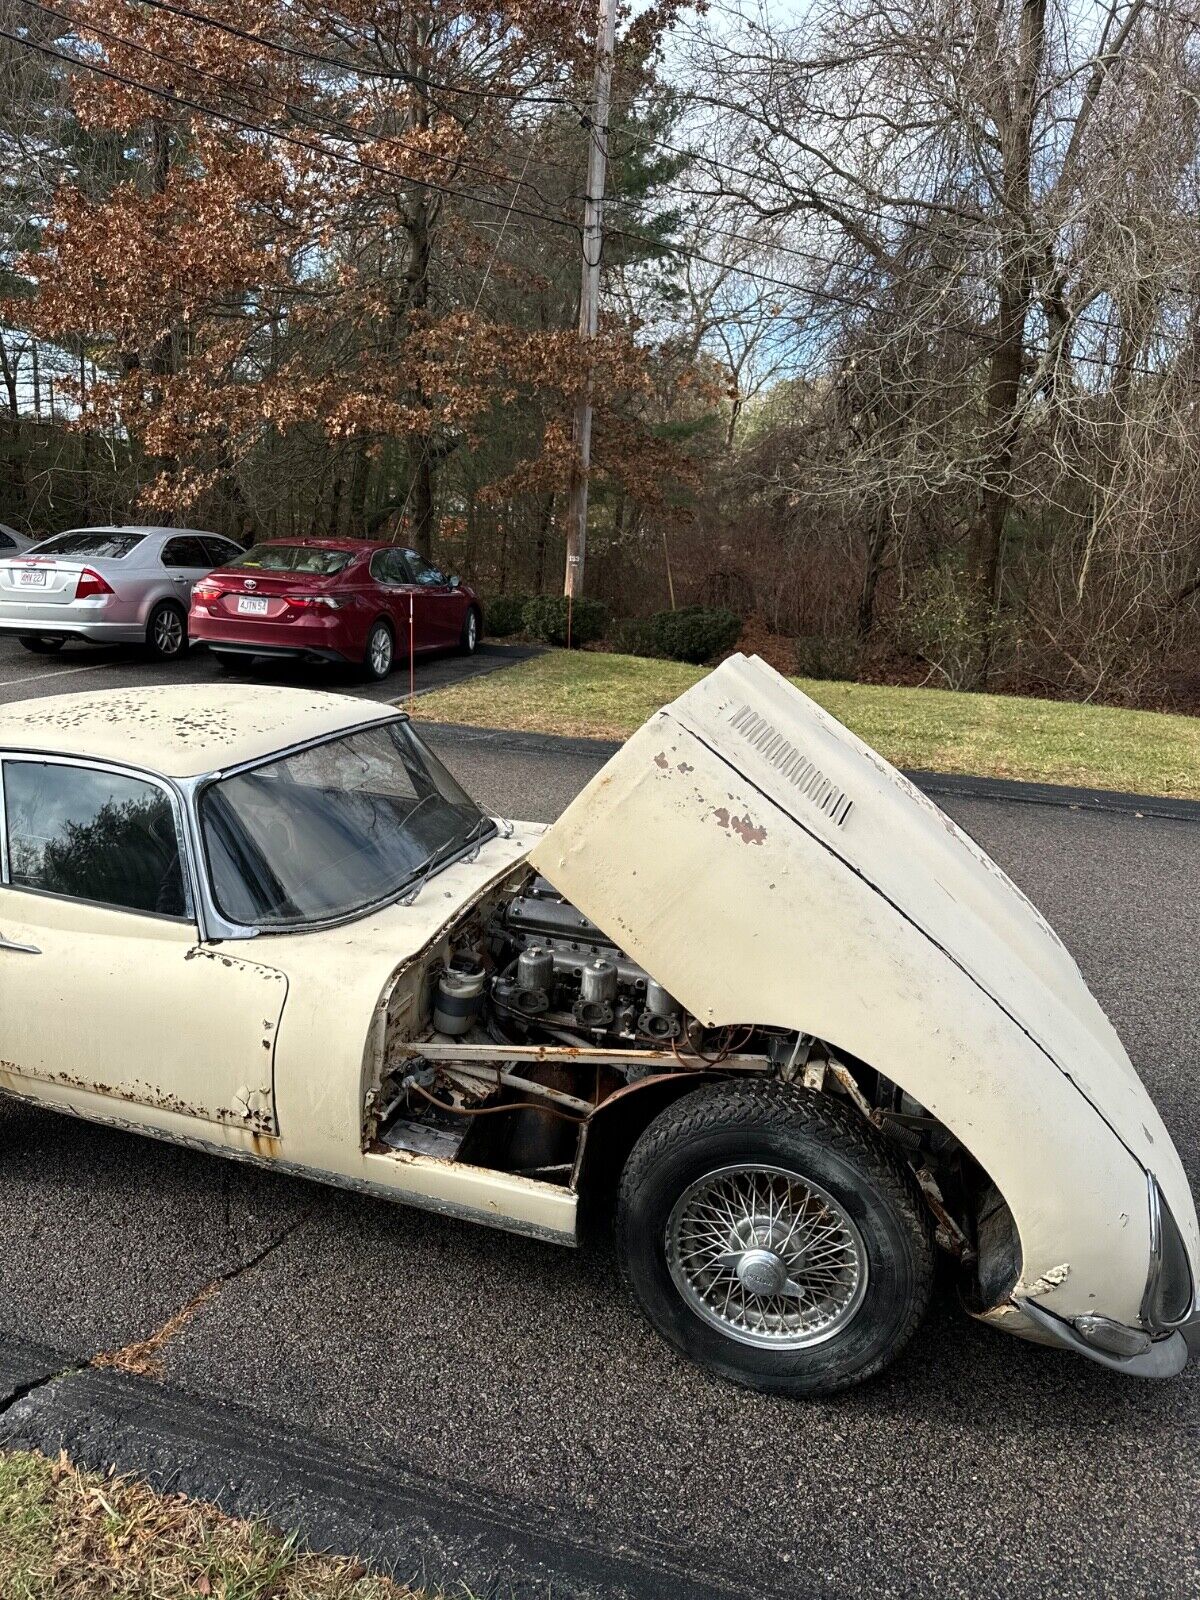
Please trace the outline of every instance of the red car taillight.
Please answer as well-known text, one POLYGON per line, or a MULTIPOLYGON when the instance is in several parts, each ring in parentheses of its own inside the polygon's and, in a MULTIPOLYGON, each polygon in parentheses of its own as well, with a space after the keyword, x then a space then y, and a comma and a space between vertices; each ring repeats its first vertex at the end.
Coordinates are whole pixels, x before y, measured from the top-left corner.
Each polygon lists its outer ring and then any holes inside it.
POLYGON ((102 576, 90 568, 84 568, 79 576, 75 598, 79 599, 96 596, 112 594, 115 592, 102 576))
POLYGON ((341 608, 347 601, 325 595, 302 594, 286 596, 287 604, 297 608, 322 608, 334 610, 341 608))
POLYGON ((207 604, 220 597, 225 591, 217 584, 202 580, 194 585, 192 591, 192 598, 207 604))

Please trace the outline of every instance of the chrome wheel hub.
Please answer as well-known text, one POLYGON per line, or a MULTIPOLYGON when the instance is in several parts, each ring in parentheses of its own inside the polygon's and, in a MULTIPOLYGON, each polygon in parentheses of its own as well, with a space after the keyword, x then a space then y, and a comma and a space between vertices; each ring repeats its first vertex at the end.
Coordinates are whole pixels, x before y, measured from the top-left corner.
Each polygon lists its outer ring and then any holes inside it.
POLYGON ((858 1228, 837 1200, 810 1180, 786 1169, 758 1164, 740 1164, 715 1170, 687 1187, 668 1218, 665 1241, 667 1262, 675 1285, 691 1309, 706 1322, 737 1342, 778 1349, 794 1349, 820 1343, 841 1331, 859 1310, 867 1287, 868 1264, 865 1246, 858 1228))
POLYGON ((390 664, 392 649, 390 636, 385 629, 380 629, 372 636, 370 648, 370 658, 373 671, 381 675, 386 672, 390 664))
POLYGON ((180 648, 183 641, 183 624, 177 613, 171 610, 163 610, 156 619, 155 632, 155 643, 162 654, 175 654, 180 648))

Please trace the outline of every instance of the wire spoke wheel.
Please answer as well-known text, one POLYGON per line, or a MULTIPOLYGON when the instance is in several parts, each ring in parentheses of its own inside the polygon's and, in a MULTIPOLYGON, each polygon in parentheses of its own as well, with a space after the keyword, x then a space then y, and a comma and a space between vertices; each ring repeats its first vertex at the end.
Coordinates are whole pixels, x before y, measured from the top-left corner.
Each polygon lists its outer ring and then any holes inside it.
POLYGON ((838 1201, 816 1183, 782 1167, 740 1163, 709 1172, 685 1189, 672 1209, 666 1226, 666 1256, 672 1279, 683 1298, 698 1316, 727 1336, 744 1344, 789 1351, 820 1343, 839 1333, 859 1311, 868 1285, 867 1250, 858 1228, 838 1201))

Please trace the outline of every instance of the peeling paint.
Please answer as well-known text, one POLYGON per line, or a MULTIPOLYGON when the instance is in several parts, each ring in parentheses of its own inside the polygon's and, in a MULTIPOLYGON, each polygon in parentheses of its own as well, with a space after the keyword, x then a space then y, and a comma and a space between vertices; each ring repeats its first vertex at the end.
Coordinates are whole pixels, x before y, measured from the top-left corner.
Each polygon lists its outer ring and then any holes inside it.
POLYGON ((1018 1286, 1015 1295, 1019 1298, 1036 1298, 1047 1294, 1061 1285, 1070 1274, 1070 1264, 1064 1263, 1047 1270, 1036 1279, 1034 1283, 1026 1287, 1018 1286))

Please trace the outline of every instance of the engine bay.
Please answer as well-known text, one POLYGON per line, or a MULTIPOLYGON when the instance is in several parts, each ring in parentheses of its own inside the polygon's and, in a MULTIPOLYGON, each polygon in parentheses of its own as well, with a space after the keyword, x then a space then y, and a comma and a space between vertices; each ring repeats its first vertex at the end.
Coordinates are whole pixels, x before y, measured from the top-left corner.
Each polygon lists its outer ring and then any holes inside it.
POLYGON ((806 1034, 749 1023, 707 1027, 547 880, 525 869, 486 898, 397 978, 388 1011, 382 1067, 364 1097, 364 1148, 475 1165, 550 1184, 577 1185, 590 1130, 600 1115, 644 1086, 686 1090, 686 1078, 757 1074, 849 1100, 912 1169, 933 1215, 940 1244, 962 1260, 974 1256, 973 1244, 961 1224, 973 1207, 962 1204, 977 1175, 964 1171, 961 1149, 927 1110, 866 1064, 841 1060, 822 1042, 806 1034), (959 1203, 946 1204, 944 1189, 959 1203))
POLYGON ((366 1093, 367 1145, 486 1165, 555 1182, 570 1183, 589 1120, 609 1099, 654 1075, 713 1071, 768 1072, 803 1062, 798 1035, 746 1026, 706 1029, 642 967, 542 877, 525 873, 426 952, 421 971, 401 976, 389 1013, 389 1035, 380 1082, 366 1093))

